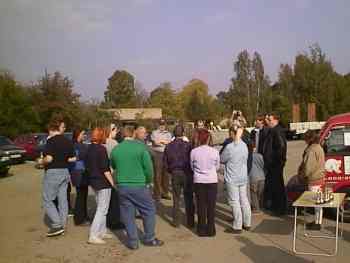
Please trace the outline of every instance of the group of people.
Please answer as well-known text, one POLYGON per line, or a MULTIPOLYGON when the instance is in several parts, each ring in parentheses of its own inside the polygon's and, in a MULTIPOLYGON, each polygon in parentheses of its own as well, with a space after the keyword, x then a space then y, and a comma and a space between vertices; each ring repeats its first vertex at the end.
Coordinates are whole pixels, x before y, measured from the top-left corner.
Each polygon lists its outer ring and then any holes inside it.
MULTIPOLYGON (((147 246, 161 246, 165 243, 155 236, 156 214, 156 203, 162 199, 173 200, 172 225, 178 228, 182 222, 180 206, 182 192, 184 196, 186 223, 189 228, 195 227, 199 236, 212 237, 216 235, 215 222, 215 211, 218 188, 218 170, 224 165, 224 182, 228 204, 232 208, 233 224, 225 231, 238 234, 245 230, 250 231, 252 213, 260 213, 262 207, 270 210, 277 215, 284 215, 287 210, 287 200, 283 177, 287 145, 283 129, 279 124, 279 118, 276 113, 257 117, 255 130, 250 135, 245 128, 246 122, 239 119, 234 120, 229 130, 229 137, 224 142, 220 151, 213 147, 211 133, 204 127, 195 127, 189 140, 185 135, 185 128, 181 125, 176 125, 172 134, 168 131, 164 120, 160 121, 158 129, 151 133, 151 147, 145 143, 147 131, 145 127, 123 126, 123 140, 118 143, 115 138, 119 129, 113 125, 105 129, 96 127, 91 133, 91 145, 83 144, 85 131, 81 129, 74 130, 72 142, 63 136, 65 125, 62 120, 54 120, 48 125, 49 135, 42 162, 45 166, 45 173, 43 181, 43 207, 50 221, 48 237, 64 234, 68 214, 69 184, 76 188, 76 197, 74 210, 74 224, 79 225, 90 225, 88 244, 104 244, 106 239, 114 237, 108 232, 109 219, 116 222, 117 228, 125 228, 128 248, 136 250, 139 246, 139 237, 135 219, 138 215, 143 221, 144 231, 143 244, 147 246), (87 200, 89 186, 94 190, 97 207, 92 223, 87 214, 87 200), (195 214, 197 214, 197 224, 195 224, 195 214)), ((308 178, 309 168, 303 163, 299 171, 303 179, 308 178)), ((309 177, 318 183, 317 175, 309 177)), ((312 189, 317 189, 312 182, 312 189)), ((311 136, 314 143, 316 138, 311 136)))

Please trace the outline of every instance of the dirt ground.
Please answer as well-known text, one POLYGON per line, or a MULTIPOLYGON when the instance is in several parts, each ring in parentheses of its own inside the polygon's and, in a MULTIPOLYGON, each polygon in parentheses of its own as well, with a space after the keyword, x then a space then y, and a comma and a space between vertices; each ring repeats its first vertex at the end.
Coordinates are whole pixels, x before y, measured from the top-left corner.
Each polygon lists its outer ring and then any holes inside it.
MULTIPOLYGON (((129 251, 123 244, 125 237, 123 231, 115 232, 115 238, 108 241, 107 245, 95 246, 86 244, 89 227, 77 227, 73 225, 72 218, 69 218, 67 230, 64 236, 49 239, 45 235, 47 229, 43 222, 43 214, 41 206, 41 182, 44 171, 35 169, 33 162, 11 167, 12 176, 0 179, 0 202, 2 210, 0 216, 0 263, 23 262, 31 262, 35 263, 52 262, 70 263, 79 262, 119 262, 142 263, 189 262, 193 263, 202 262, 264 262, 268 263, 279 262, 347 262, 350 257, 350 226, 345 224, 344 238, 340 243, 338 256, 332 258, 305 256, 307 257, 297 256, 291 252, 293 225, 293 216, 288 216, 281 218, 273 217, 266 214, 254 215, 252 231, 236 236, 224 232, 225 228, 229 227, 230 210, 225 203, 223 191, 219 191, 216 222, 218 235, 214 238, 199 238, 190 230, 183 226, 179 229, 173 228, 169 223, 172 205, 171 201, 163 201, 158 207, 158 213, 156 231, 159 238, 165 241, 165 246, 158 248, 141 247, 136 251, 129 251)), ((304 147, 302 141, 289 142, 288 161, 285 171, 286 179, 295 173, 304 147)), ((316 239, 308 240, 299 235, 298 248, 316 251, 330 251, 332 246, 332 240, 321 241, 316 239)), ((325 231, 334 230, 334 221, 326 219, 325 224, 325 231)), ((90 197, 93 204, 93 194, 90 197)))

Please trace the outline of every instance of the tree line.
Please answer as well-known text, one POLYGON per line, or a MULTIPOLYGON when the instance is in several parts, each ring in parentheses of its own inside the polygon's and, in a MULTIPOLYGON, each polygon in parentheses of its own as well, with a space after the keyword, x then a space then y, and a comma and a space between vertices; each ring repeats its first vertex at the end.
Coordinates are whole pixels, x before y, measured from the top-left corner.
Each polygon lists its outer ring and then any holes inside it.
POLYGON ((70 78, 57 71, 52 74, 46 73, 37 81, 29 85, 23 85, 16 81, 14 76, 5 71, 0 72, 0 134, 14 137, 19 134, 30 132, 45 131, 48 122, 54 115, 61 115, 70 127, 77 125, 89 128, 98 125, 103 125, 112 120, 112 116, 101 109, 112 108, 157 107, 162 108, 164 118, 194 121, 199 120, 210 120, 216 123, 230 116, 234 109, 239 109, 244 113, 248 123, 252 124, 257 114, 274 111, 280 114, 285 125, 291 121, 292 104, 300 104, 301 119, 306 120, 308 103, 316 103, 317 120, 325 120, 332 115, 348 111, 350 107, 350 73, 343 75, 336 72, 330 60, 317 44, 313 44, 307 52, 297 54, 293 65, 281 64, 279 70, 277 80, 273 83, 265 72, 262 58, 258 52, 254 52, 251 56, 247 50, 241 51, 233 61, 233 75, 229 89, 225 91, 220 91, 216 96, 210 95, 208 85, 200 79, 192 79, 180 89, 175 89, 170 82, 164 82, 148 93, 130 72, 123 70, 116 70, 109 79, 102 101, 84 101, 79 94, 74 91, 74 83, 70 78))

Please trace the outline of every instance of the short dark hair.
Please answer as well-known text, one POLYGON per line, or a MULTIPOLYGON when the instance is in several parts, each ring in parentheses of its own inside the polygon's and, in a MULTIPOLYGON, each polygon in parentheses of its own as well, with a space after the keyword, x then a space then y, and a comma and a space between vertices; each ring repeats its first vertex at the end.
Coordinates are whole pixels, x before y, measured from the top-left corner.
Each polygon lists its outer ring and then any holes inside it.
POLYGON ((182 137, 184 134, 184 127, 181 125, 176 125, 174 129, 174 136, 177 137, 182 137))
POLYGON ((59 131, 60 123, 61 125, 62 121, 58 119, 53 119, 49 122, 48 127, 48 131, 59 131))
POLYGON ((314 144, 318 144, 320 139, 319 136, 318 132, 317 132, 314 130, 307 130, 305 134, 304 135, 304 139, 309 145, 314 144))
POLYGON ((132 137, 134 135, 135 127, 132 125, 126 125, 123 130, 124 136, 125 137, 132 137))
POLYGON ((273 117, 274 119, 279 121, 280 119, 280 115, 278 114, 279 113, 273 112, 269 114, 268 115, 273 117))

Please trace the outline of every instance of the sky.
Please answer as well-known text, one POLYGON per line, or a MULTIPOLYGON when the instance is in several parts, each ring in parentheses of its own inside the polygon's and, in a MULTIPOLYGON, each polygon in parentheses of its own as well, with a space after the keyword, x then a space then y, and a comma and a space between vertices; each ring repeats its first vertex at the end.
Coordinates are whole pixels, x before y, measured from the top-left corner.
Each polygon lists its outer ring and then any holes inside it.
POLYGON ((176 0, 12 0, 0 0, 0 69, 10 70, 23 84, 35 81, 44 74, 45 68, 49 72, 59 71, 73 79, 75 91, 79 93, 86 99, 95 98, 102 99, 107 85, 107 81, 114 71, 123 69, 132 73, 145 90, 150 91, 158 86, 161 82, 170 81, 177 90, 194 78, 199 78, 207 83, 212 94, 228 89, 233 75, 233 63, 240 51, 247 49, 252 55, 255 50, 261 54, 266 72, 272 80, 276 80, 280 63, 292 64, 296 54, 307 51, 309 46, 317 42, 328 57, 337 71, 342 74, 350 72, 350 0, 344 0, 176 0))

